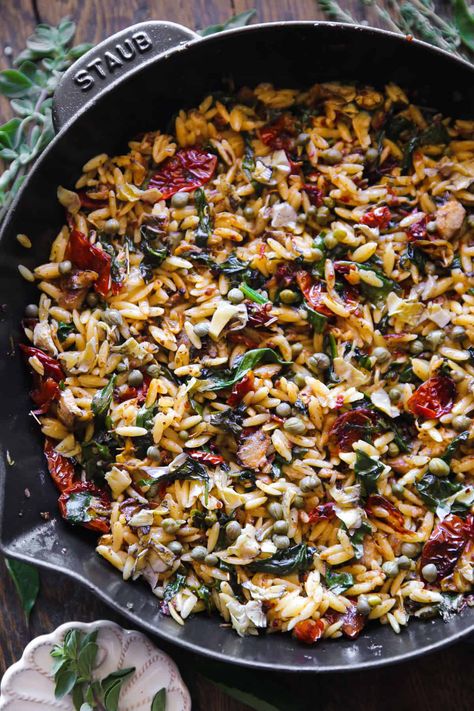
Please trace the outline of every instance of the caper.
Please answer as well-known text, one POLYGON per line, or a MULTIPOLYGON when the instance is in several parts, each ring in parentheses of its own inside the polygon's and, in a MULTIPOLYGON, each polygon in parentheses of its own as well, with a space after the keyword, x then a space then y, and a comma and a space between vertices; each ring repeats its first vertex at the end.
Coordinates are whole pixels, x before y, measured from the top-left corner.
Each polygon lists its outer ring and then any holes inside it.
POLYGON ((401 546, 401 551, 403 555, 409 558, 415 558, 419 554, 420 548, 419 544, 413 543, 403 543, 401 546))
POLYGON ((189 433, 185 430, 181 430, 178 435, 180 440, 185 441, 187 441, 189 438, 189 433))
POLYGON ((192 559, 198 561, 203 561, 206 557, 208 553, 206 548, 203 546, 199 545, 192 549, 191 554, 192 559))
POLYGON ((445 335, 443 331, 438 329, 435 329, 426 335, 425 340, 428 346, 431 350, 435 350, 444 339, 445 335))
POLYGON ((209 566, 214 567, 219 564, 219 559, 217 555, 210 553, 211 554, 207 554, 204 560, 204 563, 209 566))
POLYGON ((325 162, 332 165, 339 163, 342 159, 342 155, 341 151, 337 149, 332 147, 327 149, 320 152, 319 157, 325 162))
POLYGON ((289 526, 287 521, 283 519, 282 519, 275 521, 275 522, 273 526, 273 530, 275 534, 286 534, 288 531, 289 526))
POLYGON ((161 369, 159 365, 154 363, 154 364, 147 365, 146 372, 151 378, 156 378, 160 377, 161 369))
POLYGON ((230 522, 226 525, 225 530, 226 536, 229 541, 233 541, 237 539, 241 532, 241 525, 236 520, 230 522))
POLYGON ((283 426, 285 430, 291 434, 296 435, 303 435, 306 431, 306 426, 302 419, 298 417, 292 417, 285 421, 283 426))
POLYGON ((390 353, 388 349, 384 347, 380 346, 373 350, 372 354, 376 359, 377 363, 381 364, 385 363, 390 360, 390 353))
POLYGON ((307 492, 312 491, 318 487, 321 482, 318 476, 313 475, 311 476, 306 476, 301 479, 299 483, 300 488, 302 492, 307 492))
POLYGON ((99 301, 99 298, 95 292, 94 291, 90 291, 87 295, 86 300, 87 304, 91 307, 96 307, 99 301))
POLYGON ((334 236, 338 242, 342 241, 346 238, 347 234, 345 230, 340 228, 336 228, 333 233, 334 236))
POLYGON ((400 570, 409 570, 411 567, 411 561, 409 557, 405 555, 401 555, 403 556, 398 557, 396 561, 400 570))
POLYGON ((318 208, 316 216, 316 220, 318 224, 325 225, 330 221, 330 216, 331 214, 329 208, 325 206, 322 206, 318 208))
POLYGON ((304 507, 305 503, 304 498, 300 495, 296 495, 294 499, 292 504, 294 508, 299 509, 305 508, 304 507))
POLYGON ((378 158, 378 151, 377 149, 373 147, 369 147, 366 151, 365 156, 366 161, 370 163, 371 163, 375 162, 378 158))
POLYGON ((128 371, 129 368, 127 359, 126 361, 121 361, 117 364, 116 369, 117 372, 124 372, 128 371))
POLYGON ((127 381, 130 386, 133 387, 139 387, 143 382, 143 375, 140 370, 133 369, 135 370, 130 371, 127 381))
POLYGON ((248 205, 244 208, 243 212, 244 216, 247 220, 253 220, 255 216, 255 212, 254 208, 249 205, 248 205))
POLYGON ((171 201, 171 206, 175 208, 184 208, 188 203, 189 199, 189 195, 185 192, 177 192, 172 196, 171 201))
POLYGON ((228 292, 227 297, 228 301, 233 304, 239 304, 244 300, 245 296, 243 292, 238 288, 233 288, 228 292))
POLYGON ((161 525, 164 531, 169 534, 173 534, 177 532, 180 527, 178 522, 171 518, 167 518, 163 520, 161 525))
POLYGON ((451 334, 451 338, 454 340, 460 341, 464 339, 466 336, 466 329, 462 326, 454 326, 452 329, 451 334))
POLYGON ((123 324, 123 320, 122 316, 118 310, 114 309, 108 309, 103 312, 102 319, 110 326, 120 326, 123 324))
POLYGON ((282 550, 288 548, 290 545, 290 539, 285 535, 276 535, 272 537, 272 540, 277 549, 282 550))
POLYGON ((370 605, 366 596, 362 595, 360 595, 357 602, 357 611, 362 614, 366 616, 370 613, 371 609, 370 605))
POLYGON ((305 387, 306 383, 306 377, 304 374, 300 373, 296 373, 294 377, 294 381, 296 385, 300 388, 301 388, 305 387))
POLYGON ((159 448, 156 446, 149 446, 147 450, 147 457, 155 461, 160 461, 161 459, 161 454, 159 448))
POLYGON ((195 324, 193 328, 194 332, 199 338, 203 338, 207 336, 209 332, 210 327, 210 323, 207 321, 202 321, 196 324, 195 324))
POLYGON ((453 417, 451 424, 454 430, 458 432, 464 431, 470 428, 472 420, 468 416, 462 415, 457 416, 453 417))
POLYGON ((308 133, 302 132, 297 136, 296 140, 296 144, 299 145, 306 145, 310 140, 310 136, 308 133))
POLYGON ((335 207, 335 203, 336 204, 334 199, 328 196, 323 199, 323 204, 329 208, 331 209, 335 207))
POLYGON ((72 262, 69 260, 65 260, 61 262, 60 262, 58 266, 59 272, 61 275, 65 275, 71 272, 72 270, 72 262))
POLYGON ((389 391, 389 397, 392 402, 398 402, 401 398, 401 392, 396 388, 391 388, 389 391))
POLYGON ((394 482, 391 486, 392 492, 397 498, 401 498, 403 496, 405 489, 403 485, 397 482, 394 482))
POLYGON ((426 581, 430 583, 435 582, 438 576, 438 572, 436 567, 434 563, 429 563, 422 567, 421 572, 422 576, 426 581))
POLYGON ((325 246, 329 249, 333 249, 337 246, 338 242, 338 241, 332 232, 329 232, 324 238, 324 242, 325 246))
POLYGON ((400 450, 398 446, 395 442, 391 442, 388 446, 388 453, 390 457, 396 457, 400 452, 400 450))
POLYGON ((176 541, 171 541, 167 546, 170 551, 177 556, 181 554, 183 550, 183 546, 180 542, 175 540, 176 541))
POLYGON ((419 339, 416 339, 410 343, 409 349, 411 354, 416 355, 418 355, 422 353, 425 349, 423 342, 419 339))
POLYGON ((312 355, 308 360, 308 365, 310 369, 314 371, 327 370, 330 366, 331 361, 329 357, 324 353, 320 352, 312 355))
POLYGON ((392 578, 390 577, 395 577, 399 572, 399 568, 398 564, 395 560, 393 561, 387 561, 382 565, 382 569, 386 576, 392 578))
POLYGON ((118 220, 114 218, 109 218, 104 224, 103 231, 108 234, 115 234, 119 231, 120 227, 120 224, 118 220))
POLYGON ((299 341, 291 345, 292 356, 296 358, 296 357, 300 355, 303 350, 303 346, 299 341))
POLYGON ((205 524, 209 527, 213 526, 217 521, 217 516, 215 512, 213 511, 208 511, 204 518, 205 524))
POLYGON ((280 417, 288 417, 291 413, 291 408, 290 404, 285 402, 281 402, 276 408, 275 410, 276 414, 280 417))
POLYGON ((26 306, 25 311, 25 316, 28 318, 37 318, 39 313, 39 309, 37 305, 35 304, 30 304, 26 306))
POLYGON ((433 458, 429 463, 428 468, 430 473, 438 477, 445 477, 449 476, 450 470, 450 466, 443 459, 439 458, 433 458))
POLYGON ((285 304, 291 304, 298 300, 298 295, 297 293, 290 289, 285 289, 280 292, 280 301, 285 304))
POLYGON ((278 520, 282 518, 283 514, 283 508, 281 504, 277 502, 271 502, 268 506, 267 510, 269 514, 273 519, 278 520))

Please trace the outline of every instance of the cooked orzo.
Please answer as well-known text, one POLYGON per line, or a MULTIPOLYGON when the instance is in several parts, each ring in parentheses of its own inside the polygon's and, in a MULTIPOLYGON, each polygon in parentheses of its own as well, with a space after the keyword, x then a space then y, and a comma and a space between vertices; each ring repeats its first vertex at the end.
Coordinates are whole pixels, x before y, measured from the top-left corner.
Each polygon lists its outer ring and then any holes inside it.
POLYGON ((216 610, 240 635, 289 630, 303 642, 357 635, 371 619, 400 631, 410 617, 449 616, 469 602, 473 584, 473 485, 472 414, 474 407, 474 122, 447 118, 412 103, 401 88, 390 83, 382 90, 334 83, 316 85, 304 92, 264 84, 229 95, 209 95, 197 109, 179 111, 168 134, 156 130, 134 138, 123 156, 98 155, 87 162, 76 185, 58 188, 58 198, 66 211, 66 223, 52 245, 50 261, 33 270, 41 298, 25 310, 25 332, 32 345, 22 347, 36 380, 31 394, 46 442, 45 452, 64 518, 100 533, 96 551, 128 580, 145 578, 157 599, 157 608, 181 623, 193 613, 216 610))

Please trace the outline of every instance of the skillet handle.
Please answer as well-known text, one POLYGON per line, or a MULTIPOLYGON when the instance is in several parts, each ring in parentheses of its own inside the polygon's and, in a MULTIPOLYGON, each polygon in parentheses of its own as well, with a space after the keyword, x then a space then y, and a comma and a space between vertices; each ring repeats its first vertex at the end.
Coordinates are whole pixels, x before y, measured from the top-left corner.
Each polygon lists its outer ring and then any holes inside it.
POLYGON ((140 66, 169 51, 183 46, 192 40, 198 39, 199 35, 187 28, 173 22, 149 21, 131 26, 113 35, 96 46, 79 59, 64 73, 54 93, 52 110, 55 129, 58 133, 84 106, 94 102, 103 92, 108 90, 138 70, 140 66))

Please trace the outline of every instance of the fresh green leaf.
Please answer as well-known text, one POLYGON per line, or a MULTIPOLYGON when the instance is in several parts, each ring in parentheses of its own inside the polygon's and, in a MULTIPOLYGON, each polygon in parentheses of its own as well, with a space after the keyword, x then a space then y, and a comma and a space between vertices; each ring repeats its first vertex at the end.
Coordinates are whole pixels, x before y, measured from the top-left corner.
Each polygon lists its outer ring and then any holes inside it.
POLYGON ((468 440, 470 436, 470 431, 466 430, 455 437, 450 443, 440 458, 449 464, 450 464, 460 445, 468 440))
POLYGON ((39 591, 40 584, 39 573, 37 568, 29 564, 19 560, 5 558, 5 561, 7 569, 13 581, 21 601, 22 607, 28 620, 37 598, 39 591))
POLYGON ((445 500, 462 489, 462 484, 450 481, 448 478, 439 478, 429 473, 424 475, 422 479, 414 484, 421 498, 430 511, 435 512, 438 507, 443 507, 445 500))
POLYGON ((73 671, 66 670, 60 669, 55 678, 55 698, 60 699, 67 695, 71 693, 77 681, 77 674, 73 671))
POLYGON ((184 585, 186 580, 186 576, 181 574, 177 573, 173 582, 167 585, 164 591, 164 600, 167 601, 171 600, 179 591, 184 585))
POLYGON ((151 711, 166 711, 166 697, 167 693, 165 688, 162 688, 155 694, 153 698, 151 707, 151 711))
POLYGON ((315 549, 303 543, 297 544, 286 549, 280 550, 271 557, 265 559, 257 560, 248 565, 247 568, 253 572, 257 572, 274 573, 278 575, 285 575, 295 570, 302 572, 306 570, 312 565, 315 549))
POLYGON ((354 559, 359 560, 364 556, 364 545, 363 545, 365 536, 373 531, 371 527, 367 522, 363 522, 359 528, 355 529, 353 533, 349 535, 354 551, 354 559))
POLYGON ((277 363, 281 365, 288 365, 291 363, 281 360, 278 354, 271 348, 252 349, 246 353, 234 364, 229 377, 220 377, 216 375, 211 378, 211 383, 205 389, 210 391, 219 390, 230 387, 240 380, 250 371, 262 363, 277 363))
POLYGON ((245 146, 244 155, 242 159, 242 169, 248 179, 248 180, 252 181, 252 177, 256 166, 254 152, 251 146, 249 141, 247 141, 245 146))
POLYGON ((119 439, 112 432, 100 431, 92 440, 82 443, 82 462, 85 469, 87 479, 92 480, 103 477, 110 465, 115 461, 117 450, 120 444, 119 439))
POLYGON ((121 690, 124 682, 132 676, 135 671, 135 667, 131 667, 129 668, 121 669, 111 673, 101 682, 103 693, 104 704, 106 711, 118 711, 119 707, 119 699, 121 690))
POLYGON ((468 6, 466 0, 452 0, 454 22, 460 38, 464 45, 474 52, 474 15, 468 6))
POLYGON ((86 678, 91 676, 98 651, 98 646, 95 642, 91 642, 83 646, 82 645, 78 655, 78 671, 81 677, 86 678))
POLYGON ((25 94, 33 85, 31 81, 23 72, 13 69, 8 69, 0 72, 0 94, 1 94, 9 98, 16 98, 23 97, 25 94))
POLYGON ((327 324, 328 320, 325 315, 321 314, 314 310, 307 304, 305 304, 308 320, 313 329, 315 333, 323 333, 327 324))
POLYGON ((108 384, 101 390, 96 393, 92 399, 91 407, 92 411, 96 417, 104 419, 108 413, 112 400, 113 392, 117 376, 114 374, 110 379, 108 384))
POLYGON ((75 326, 73 322, 69 323, 60 321, 58 324, 57 334, 60 342, 64 342, 69 335, 71 333, 75 332, 75 326))
POLYGON ((224 410, 212 415, 210 419, 210 424, 221 429, 221 430, 229 432, 237 436, 242 432, 243 427, 242 423, 245 415, 245 406, 241 404, 237 407, 224 410))
POLYGON ((206 197, 205 192, 203 188, 198 188, 195 192, 195 196, 194 198, 196 210, 198 214, 199 222, 195 232, 195 237, 196 245, 200 247, 206 246, 209 237, 212 231, 212 227, 209 206, 206 197))
POLYGON ((147 408, 144 404, 137 412, 136 422, 136 426, 145 428, 150 431, 153 426, 154 414, 154 407, 147 408))
POLYGON ((381 287, 370 285, 362 281, 358 285, 361 291, 371 303, 378 304, 384 301, 387 295, 391 292, 400 292, 400 286, 395 282, 369 263, 356 263, 348 261, 342 261, 341 264, 348 265, 355 265, 357 269, 364 271, 372 271, 381 282, 381 287))
POLYGON ((260 293, 256 291, 249 286, 244 281, 239 287, 246 297, 252 301, 258 304, 263 304, 270 303, 269 299, 260 293))
POLYGON ((229 18, 226 22, 209 26, 199 31, 199 34, 204 37, 227 30, 233 29, 247 25, 256 13, 256 9, 250 9, 252 10, 245 11, 229 18))
POLYGON ((384 469, 383 464, 377 460, 373 459, 361 450, 357 450, 356 455, 355 471, 357 479, 361 486, 361 495, 365 497, 377 491, 377 481, 384 469))
POLYGON ((354 584, 354 579, 351 573, 343 572, 336 572, 329 568, 328 569, 325 575, 325 581, 327 586, 334 594, 338 595, 342 594, 354 584))
POLYGON ((92 494, 85 491, 83 492, 79 492, 71 493, 68 498, 66 504, 66 516, 67 520, 76 523, 86 523, 91 521, 93 517, 89 510, 92 502, 92 494))

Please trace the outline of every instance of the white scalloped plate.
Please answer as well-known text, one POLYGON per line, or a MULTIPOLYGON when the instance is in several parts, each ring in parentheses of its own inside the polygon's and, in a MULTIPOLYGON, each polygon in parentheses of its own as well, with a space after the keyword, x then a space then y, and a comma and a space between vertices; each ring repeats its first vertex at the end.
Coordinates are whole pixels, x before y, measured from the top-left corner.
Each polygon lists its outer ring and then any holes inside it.
POLYGON ((166 711, 191 711, 191 698, 177 667, 171 658, 152 644, 142 633, 132 630, 125 630, 113 622, 101 620, 93 623, 71 622, 62 625, 50 634, 37 637, 28 644, 20 660, 8 669, 2 679, 0 690, 0 711, 73 711, 73 705, 69 698, 58 701, 54 696, 54 681, 52 671, 53 658, 49 655, 54 644, 61 643, 68 629, 75 628, 87 633, 98 629, 97 641, 99 649, 94 677, 101 678, 118 669, 135 666, 136 670, 133 676, 123 685, 120 697, 120 711, 150 711, 153 695, 164 686, 167 690, 166 711))

